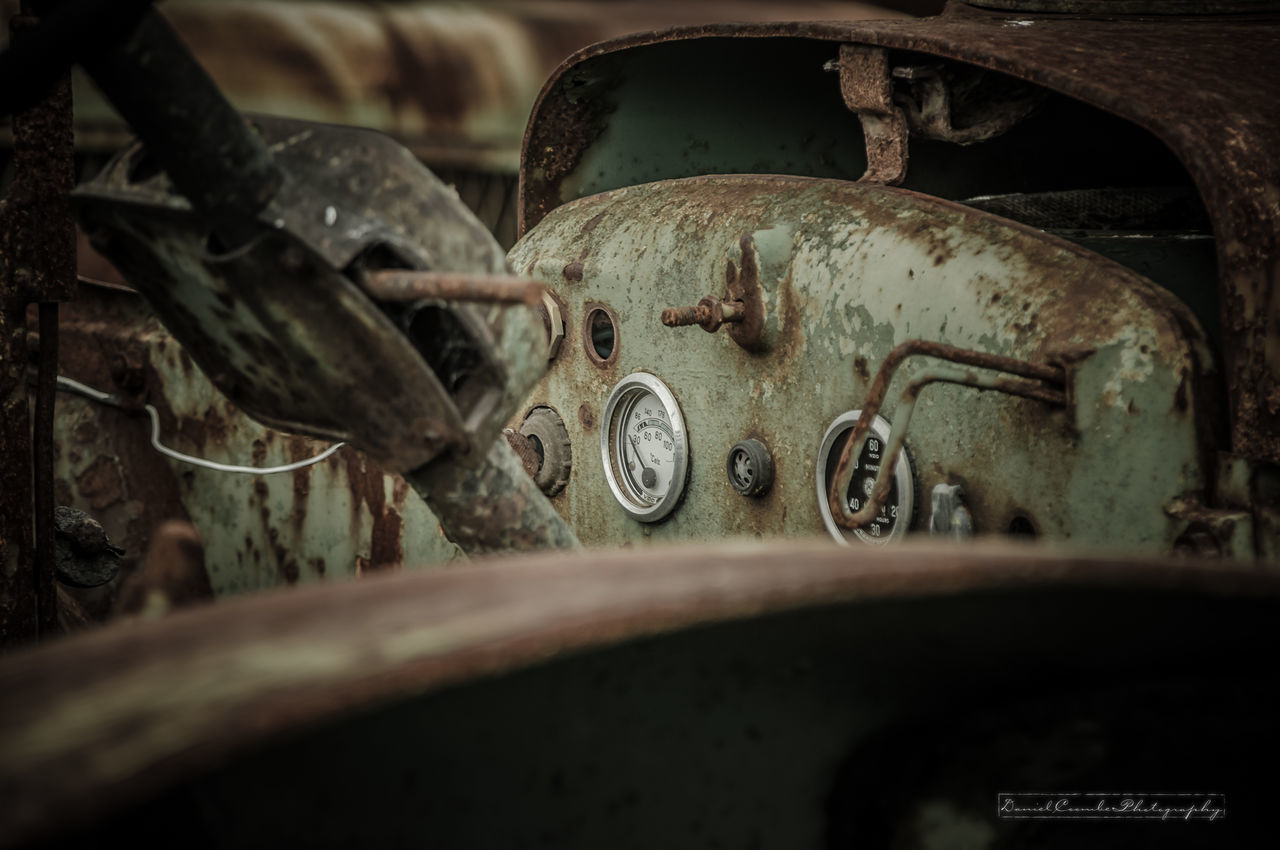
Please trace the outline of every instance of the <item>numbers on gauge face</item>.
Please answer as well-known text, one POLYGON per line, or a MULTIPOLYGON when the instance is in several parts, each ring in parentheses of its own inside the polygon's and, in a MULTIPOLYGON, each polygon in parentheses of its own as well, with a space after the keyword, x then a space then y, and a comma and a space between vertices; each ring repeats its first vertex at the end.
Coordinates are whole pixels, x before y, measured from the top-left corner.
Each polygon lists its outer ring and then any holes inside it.
MULTIPOLYGON (((855 468, 846 496, 848 508, 853 512, 860 510, 871 497, 883 459, 884 442, 873 435, 867 439, 855 468)), ((884 538, 891 535, 896 525, 899 512, 898 486, 895 475, 891 479, 889 494, 876 517, 855 534, 873 539, 884 538)), ((839 452, 835 450, 828 460, 827 481, 833 476, 839 452)), ((835 446, 841 446, 853 429, 846 429, 835 442, 835 446)))
POLYGON ((624 420, 627 424, 621 439, 622 444, 620 456, 624 458, 624 478, 634 493, 646 502, 655 503, 669 490, 676 465, 675 440, 667 414, 653 394, 642 391, 630 404, 624 420))
MULTIPOLYGON (((875 481, 881 467, 883 451, 883 443, 874 436, 868 438, 863 448, 849 488, 850 508, 855 511, 861 508, 863 503, 856 493, 869 500, 875 486, 875 481)), ((890 477, 890 492, 876 517, 863 528, 864 532, 874 538, 887 536, 891 534, 896 523, 898 508, 898 499, 896 477, 890 477)))

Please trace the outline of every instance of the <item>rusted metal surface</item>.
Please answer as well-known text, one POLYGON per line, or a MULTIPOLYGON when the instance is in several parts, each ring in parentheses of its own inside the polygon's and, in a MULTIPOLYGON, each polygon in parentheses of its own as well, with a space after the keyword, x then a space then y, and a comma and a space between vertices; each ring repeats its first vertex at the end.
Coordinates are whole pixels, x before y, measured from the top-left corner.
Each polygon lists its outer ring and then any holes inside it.
POLYGON ((707 296, 700 300, 699 304, 693 307, 663 309, 660 319, 663 325, 674 328, 682 326, 699 325, 707 332, 714 333, 723 325, 743 322, 745 318, 745 310, 740 302, 726 302, 712 296, 707 296))
MULTIPOLYGON (((39 347, 32 440, 34 483, 35 555, 34 567, 39 629, 41 635, 52 635, 58 631, 57 608, 55 521, 53 439, 59 336, 58 329, 58 303, 51 302, 38 304, 39 347)), ((68 209, 64 214, 69 223, 70 217, 68 209)), ((69 150, 65 163, 70 166, 69 150)))
POLYGON ((539 306, 546 288, 539 283, 514 276, 387 270, 366 273, 360 280, 361 287, 375 300, 388 301, 414 301, 422 299, 455 300, 521 304, 539 306))
MULTIPOLYGON (((225 597, 288 584, 339 580, 404 564, 436 564, 462 557, 440 534, 439 523, 408 484, 349 446, 323 462, 285 475, 262 477, 223 474, 172 462, 150 447, 147 417, 64 393, 59 396, 54 440, 57 502, 81 509, 100 521, 111 539, 123 549, 120 579, 103 589, 104 598, 86 600, 96 619, 111 615, 163 523, 172 520, 193 525, 204 540, 209 583, 215 596, 225 597)), ((228 463, 277 466, 313 457, 329 444, 256 424, 218 392, 136 293, 83 284, 78 299, 62 307, 63 372, 80 382, 124 398, 135 410, 145 401, 159 408, 162 441, 187 454, 228 463)))
MULTIPOLYGON (((1064 670, 1086 665, 1097 682, 1198 681, 1203 692, 1223 693, 1199 664, 1239 677, 1247 668, 1248 647, 1271 651, 1280 586, 1275 575, 1199 562, 1176 566, 1140 558, 1074 557, 1017 547, 935 545, 850 553, 825 543, 721 546, 638 552, 559 553, 426 575, 392 574, 345 587, 321 586, 264 595, 81 636, 0 659, 0 737, 6 756, 0 763, 0 844, 17 846, 73 828, 104 829, 103 815, 119 811, 136 829, 129 807, 237 758, 274 775, 269 802, 274 820, 319 762, 287 754, 265 764, 251 753, 276 739, 309 739, 329 760, 360 753, 342 773, 381 771, 403 789, 401 772, 387 771, 380 744, 333 746, 334 720, 395 727, 388 743, 412 761, 430 758, 434 775, 444 763, 458 803, 423 812, 423 828, 460 829, 480 813, 492 824, 491 790, 509 771, 536 799, 507 813, 521 821, 565 808, 584 809, 578 786, 548 788, 517 768, 495 773, 487 751, 512 766, 547 759, 581 781, 581 761, 630 747, 657 758, 667 780, 649 784, 641 807, 590 806, 626 819, 629 811, 667 830, 687 778, 698 806, 726 780, 725 799, 746 791, 735 783, 756 775, 746 809, 707 828, 735 836, 734 822, 782 819, 803 838, 821 835, 820 801, 845 750, 894 719, 919 717, 941 700, 956 713, 975 691, 986 697, 1031 696, 1044 685, 1062 692, 1064 670), (431 722, 401 735, 399 721, 364 711, 392 703, 465 692, 470 687, 486 707, 463 729, 441 719, 454 716, 444 702, 410 712, 431 722), (721 702, 755 727, 753 750, 724 745, 745 732, 722 726, 721 702), (554 732, 533 733, 515 718, 540 716, 546 698, 547 723, 572 729, 576 747, 554 732), (634 722, 616 725, 609 707, 599 730, 587 719, 611 703, 630 705, 634 722), (1142 674, 1135 674, 1131 657, 1106 650, 1132 640, 1148 648, 1142 674), (736 660, 699 650, 696 635, 750 652, 736 660), (781 679, 766 679, 747 659, 762 650, 781 679), (507 749, 508 722, 528 743, 507 749), (519 688, 520 681, 551 689, 540 699, 519 688), (669 695, 651 682, 651 675, 681 685, 669 695), (593 685, 589 702, 559 697, 593 685), (1010 668, 1022 671, 1015 688, 1001 688, 1010 668), (457 761, 446 739, 477 756, 457 761), (815 725, 822 734, 798 738, 786 733, 815 725), (644 657, 608 655, 630 644, 644 657), (770 739, 791 750, 790 760, 766 745, 770 739), (667 750, 685 752, 673 774, 667 750), (784 658, 767 653, 769 644, 787 646, 784 658), (893 640, 906 624, 916 640, 893 640), (715 722, 703 730, 699 715, 710 711, 715 722), (1185 628, 1192 610, 1200 628, 1185 628), (694 723, 693 738, 677 730, 694 723), (685 666, 701 670, 687 681, 685 666), (659 792, 673 782, 675 797, 659 792)), ((621 751, 589 784, 638 791, 651 774, 621 751)), ((253 786, 230 784, 244 793, 221 831, 247 828, 253 786)), ((567 832, 565 842, 601 844, 599 833, 567 832)), ((340 798, 363 812, 370 803, 348 789, 340 798)), ((370 833, 378 817, 340 827, 370 833)), ((324 813, 300 793, 299 804, 323 820, 324 813)))
POLYGON ((541 549, 578 549, 580 545, 574 531, 557 512, 528 473, 524 461, 500 435, 484 457, 450 463, 434 463, 405 475, 440 521, 450 540, 469 555, 529 551, 541 549))
MULTIPOLYGON (((71 84, 64 77, 38 105, 13 116, 14 180, 7 190, 0 231, 0 250, 16 295, 30 301, 64 301, 73 296, 75 285, 74 224, 67 200, 75 181, 73 155, 71 84)), ((15 37, 23 29, 34 25, 34 18, 23 16, 11 21, 15 37)))
POLYGON ((508 428, 503 430, 503 435, 511 449, 519 459, 527 475, 533 478, 538 472, 542 464, 535 447, 530 439, 515 429, 508 428))
POLYGON ((534 479, 544 494, 554 496, 561 492, 568 482, 573 462, 572 445, 562 418, 556 410, 546 406, 539 406, 531 409, 525 416, 518 432, 533 444, 538 461, 534 479))
POLYGON ((930 139, 966 145, 989 140, 1004 133, 1029 116, 1049 96, 1046 90, 1024 84, 1011 87, 1008 78, 1000 78, 980 69, 923 64, 893 67, 893 78, 907 81, 911 95, 901 95, 899 103, 912 135, 930 139), (988 85, 1006 89, 998 96, 974 97, 974 93, 983 93, 988 85))
MULTIPOLYGON (((27 383, 26 300, 0 297, 0 640, 9 645, 31 639, 37 634, 37 609, 33 571, 34 565, 32 458, 27 383)), ((8 281, 0 281, 0 287, 6 286, 8 281)))
POLYGON ((875 518, 889 497, 893 482, 893 473, 904 446, 912 413, 922 390, 931 384, 948 383, 1005 393, 1061 407, 1067 404, 1067 394, 1060 389, 1054 389, 1036 381, 1002 378, 972 371, 932 368, 918 373, 902 393, 895 411, 887 447, 871 491, 861 509, 853 513, 841 494, 848 492, 852 473, 850 457, 861 457, 866 428, 862 428, 864 435, 855 443, 852 438, 863 421, 871 422, 879 411, 878 403, 873 409, 870 397, 842 452, 828 492, 828 501, 837 524, 850 529, 861 528, 875 518))
MULTIPOLYGON (((837 523, 853 529, 875 515, 875 511, 861 511, 856 525, 848 525, 853 521, 842 494, 847 491, 852 474, 853 458, 860 457, 871 424, 879 412, 896 371, 903 361, 912 356, 928 356, 951 362, 1012 374, 1047 383, 1052 387, 1062 387, 1066 378, 1062 367, 1030 362, 979 351, 967 350, 930 340, 916 339, 907 341, 893 348, 879 367, 864 399, 857 405, 862 412, 841 451, 828 494, 829 504, 837 523)), ((891 482, 888 475, 883 475, 873 496, 883 502, 891 482)), ((1053 403, 1066 403, 1060 392, 1051 397, 1031 396, 1053 403)), ((922 389, 913 382, 903 394, 910 393, 912 398, 922 389)), ((891 461, 882 465, 884 470, 892 469, 897 452, 894 448, 891 461)))
MULTIPOLYGON (((0 205, 0 308, 4 313, 0 331, 5 378, 0 388, 4 433, 0 440, 0 462, 6 467, 2 512, 7 515, 6 527, 0 527, 0 640, 7 642, 58 632, 55 550, 52 441, 55 383, 58 367, 58 302, 70 298, 75 288, 75 229, 68 201, 74 180, 71 96, 70 80, 60 79, 42 100, 13 117, 14 179, 0 205), (38 302, 39 342, 33 428, 28 429, 26 303, 38 302), (29 526, 34 518, 34 541, 29 526)), ((36 24, 36 18, 24 14, 9 21, 14 35, 36 24)))
POLYGON ((409 470, 472 441, 483 452, 545 366, 525 353, 546 347, 545 328, 535 311, 524 305, 451 305, 383 311, 350 278, 386 267, 502 275, 506 268, 502 250, 446 186, 385 135, 262 117, 255 122, 289 181, 256 222, 241 223, 254 235, 233 251, 209 238, 208 227, 164 177, 147 171, 146 151, 135 144, 93 181, 77 190, 84 225, 97 244, 150 300, 161 318, 205 372, 242 409, 274 428, 354 443, 389 467, 409 470))
POLYGON ((1270 14, 1228 16, 1214 19, 1098 20, 1019 13, 1016 26, 1006 14, 953 5, 945 15, 925 20, 696 27, 630 37, 585 49, 566 62, 546 84, 528 128, 521 182, 521 234, 573 194, 562 188, 609 124, 595 97, 583 96, 567 108, 563 92, 565 80, 608 78, 596 72, 628 49, 684 41, 791 38, 864 45, 952 59, 1011 76, 1105 110, 1150 132, 1173 152, 1191 176, 1211 216, 1216 241, 1232 451, 1272 463, 1280 462, 1280 339, 1271 309, 1280 254, 1280 207, 1274 201, 1280 182, 1280 166, 1272 152, 1280 148, 1280 116, 1273 106, 1280 68, 1272 59, 1280 19, 1270 14), (552 169, 554 156, 557 178, 547 178, 541 169, 552 169), (1258 69, 1242 76, 1238 68, 1258 69))
POLYGON ((880 48, 870 48, 853 45, 841 45, 838 62, 841 92, 846 106, 857 114, 861 123, 866 145, 867 169, 860 181, 888 185, 899 185, 906 178, 909 157, 907 120, 901 108, 895 105, 887 51, 880 48))
MULTIPOLYGON (((685 422, 691 459, 683 500, 663 523, 640 525, 613 500, 597 455, 575 462, 567 487, 554 501, 587 545, 743 536, 799 536, 823 532, 814 469, 828 425, 866 400, 877 368, 898 345, 914 338, 1040 365, 1071 353, 1071 403, 1064 409, 1002 394, 945 386, 922 397, 907 441, 923 493, 940 484, 964 484, 977 535, 1002 533, 1029 518, 1042 538, 1073 545, 1117 545, 1168 552, 1184 527, 1161 507, 1168 498, 1207 487, 1212 469, 1200 453, 1200 437, 1213 434, 1212 372, 1203 337, 1185 308, 1145 278, 1076 246, 977 211, 900 189, 796 177, 739 175, 664 181, 577 199, 554 212, 512 250, 513 267, 554 287, 582 329, 584 345, 560 356, 526 403, 580 412, 564 420, 575 450, 598 443, 605 403, 618 382, 638 369, 657 375, 675 394, 685 422), (768 331, 761 351, 746 351, 724 335, 663 331, 657 317, 671 303, 693 303, 724 280, 726 260, 738 256, 744 231, 752 235, 768 331), (760 498, 742 499, 725 480, 724 459, 731 447, 747 437, 769 444, 776 462, 774 486, 760 498), (617 342, 606 364, 589 345, 592 315, 612 315, 617 342), (567 280, 562 271, 571 261, 583 264, 582 281, 567 280)), ((1016 374, 1063 385, 1062 368, 1012 364, 1016 374)), ((888 390, 895 398, 921 364, 907 361, 888 390)))
POLYGON ((74 587, 99 587, 114 579, 118 572, 118 563, 123 550, 113 546, 102 525, 84 512, 65 506, 59 506, 54 509, 56 533, 56 575, 59 582, 74 587))
POLYGON ((762 350, 767 347, 766 329, 770 326, 765 309, 765 303, 759 277, 759 258, 751 233, 744 233, 738 241, 739 256, 725 258, 725 297, 706 296, 694 307, 664 309, 660 317, 662 324, 670 328, 697 324, 708 332, 714 333, 723 325, 728 325, 727 331, 733 340, 747 350, 762 350))

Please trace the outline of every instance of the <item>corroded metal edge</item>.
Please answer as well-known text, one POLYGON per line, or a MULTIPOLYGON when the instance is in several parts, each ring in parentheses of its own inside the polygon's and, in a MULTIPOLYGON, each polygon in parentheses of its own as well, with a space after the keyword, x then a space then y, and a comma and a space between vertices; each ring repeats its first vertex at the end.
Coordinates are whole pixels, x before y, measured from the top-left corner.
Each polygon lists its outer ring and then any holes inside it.
POLYGON ((814 542, 765 546, 740 544, 672 548, 656 558, 653 551, 531 556, 427 574, 383 574, 352 585, 306 587, 178 613, 163 620, 122 624, 0 658, 0 688, 11 697, 0 704, 0 844, 16 844, 132 803, 280 734, 386 702, 657 634, 788 611, 844 605, 852 608, 888 599, 932 598, 995 590, 1087 588, 1103 594, 1180 592, 1222 597, 1280 600, 1280 576, 1217 564, 1061 554, 1009 545, 925 545, 854 551, 814 542))
POLYGON ((554 197, 558 179, 569 173, 601 130, 587 102, 570 103, 557 93, 562 79, 580 65, 597 57, 647 45, 708 38, 802 38, 916 51, 954 59, 1016 77, 1106 110, 1143 128, 1167 145, 1189 172, 1212 215, 1217 243, 1224 338, 1228 339, 1224 364, 1231 390, 1232 451, 1280 463, 1280 374, 1274 369, 1277 331, 1268 317, 1269 291, 1274 288, 1280 256, 1280 167, 1270 153, 1280 148, 1280 115, 1274 108, 1274 94, 1280 87, 1280 66, 1272 60, 1280 16, 1263 14, 1220 18, 1166 18, 1157 23, 1021 15, 1016 26, 1005 15, 954 5, 943 15, 918 21, 822 22, 696 26, 639 34, 591 46, 574 54, 546 81, 526 128, 518 194, 518 232, 521 236, 561 201, 554 197), (548 181, 540 190, 531 184, 530 173, 545 166, 548 181), (554 149, 555 162, 543 163, 538 151, 554 149))

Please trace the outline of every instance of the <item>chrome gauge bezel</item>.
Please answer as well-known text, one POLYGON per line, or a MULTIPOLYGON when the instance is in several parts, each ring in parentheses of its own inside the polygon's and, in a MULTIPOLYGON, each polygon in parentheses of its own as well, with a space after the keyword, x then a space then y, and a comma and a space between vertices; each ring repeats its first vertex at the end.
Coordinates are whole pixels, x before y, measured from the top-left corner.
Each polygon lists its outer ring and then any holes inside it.
POLYGON ((622 379, 612 391, 606 403, 601 428, 601 458, 607 481, 616 500, 631 517, 642 522, 656 522, 665 518, 676 508, 683 494, 689 467, 689 454, 686 427, 680 407, 674 395, 662 381, 652 374, 637 372, 622 379), (673 467, 669 489, 655 501, 631 482, 620 467, 620 459, 625 457, 625 431, 621 426, 636 404, 647 393, 652 394, 662 407, 672 430, 673 448, 673 467))
MULTIPOLYGON (((889 535, 874 536, 862 528, 850 530, 839 526, 834 519, 828 500, 826 469, 829 458, 839 436, 854 426, 859 418, 861 410, 851 410, 840 415, 830 424, 825 433, 818 454, 815 473, 816 493, 819 509, 824 525, 833 538, 843 545, 850 545, 853 539, 872 545, 883 545, 904 538, 915 516, 916 487, 913 467, 905 444, 899 455, 894 470, 899 517, 889 535)), ((887 446, 890 434, 890 422, 877 415, 872 422, 869 435, 879 439, 887 446)))

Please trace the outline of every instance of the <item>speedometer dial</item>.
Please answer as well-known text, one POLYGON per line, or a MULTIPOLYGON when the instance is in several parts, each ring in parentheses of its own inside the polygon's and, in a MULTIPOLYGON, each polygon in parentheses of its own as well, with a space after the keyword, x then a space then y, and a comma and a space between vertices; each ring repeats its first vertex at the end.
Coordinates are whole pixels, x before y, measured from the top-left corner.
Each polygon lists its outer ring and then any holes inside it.
MULTIPOLYGON (((836 418, 827 429, 819 450, 816 471, 816 489, 819 512, 828 531, 838 542, 846 544, 854 540, 872 544, 882 544, 903 538, 914 521, 917 499, 914 467, 907 449, 904 445, 893 468, 889 495, 875 517, 862 528, 851 530, 839 526, 832 515, 827 496, 840 454, 860 415, 860 410, 851 410, 836 418)), ((872 422, 860 456, 855 462, 852 478, 846 496, 849 511, 859 511, 871 494, 882 463, 886 462, 885 453, 890 434, 890 424, 877 415, 872 422)))
POLYGON ((660 520, 670 514, 682 495, 688 468, 688 449, 683 417, 673 394, 658 378, 647 373, 635 373, 622 380, 612 392, 606 404, 601 433, 601 451, 605 473, 615 498, 630 515, 639 520, 649 522, 660 520))

